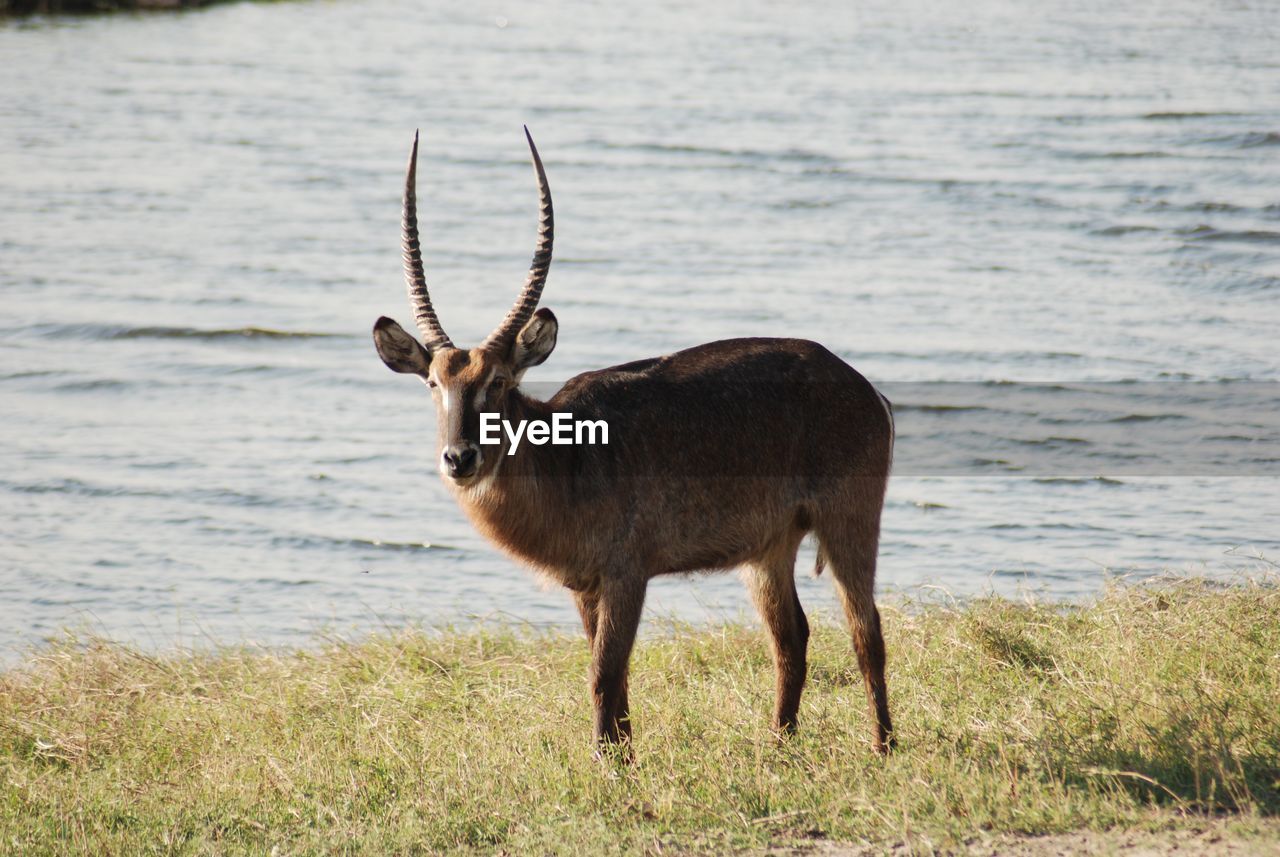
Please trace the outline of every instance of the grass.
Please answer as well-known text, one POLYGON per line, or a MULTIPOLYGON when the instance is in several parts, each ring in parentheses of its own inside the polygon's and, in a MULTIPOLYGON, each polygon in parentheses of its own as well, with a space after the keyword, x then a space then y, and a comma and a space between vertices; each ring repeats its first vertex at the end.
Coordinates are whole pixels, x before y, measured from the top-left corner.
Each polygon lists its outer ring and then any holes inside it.
POLYGON ((1036 834, 1088 829, 1170 830, 1230 817, 1235 836, 1274 836, 1280 808, 1280 591, 1273 581, 1221 587, 1202 580, 1116 589, 1080 608, 985 599, 961 605, 882 605, 890 662, 890 692, 901 748, 887 760, 872 756, 861 682, 843 629, 816 622, 800 734, 780 743, 768 732, 773 674, 762 632, 754 627, 684 628, 639 643, 631 679, 637 741, 634 765, 595 762, 590 753, 585 643, 573 637, 488 630, 435 634, 412 632, 288 655, 239 650, 154 657, 111 643, 66 641, 38 651, 20 668, 0 675, 0 849, 24 853, 234 853, 499 851, 573 853, 756 850, 803 842, 900 843, 924 851, 965 842, 980 832, 1036 834))

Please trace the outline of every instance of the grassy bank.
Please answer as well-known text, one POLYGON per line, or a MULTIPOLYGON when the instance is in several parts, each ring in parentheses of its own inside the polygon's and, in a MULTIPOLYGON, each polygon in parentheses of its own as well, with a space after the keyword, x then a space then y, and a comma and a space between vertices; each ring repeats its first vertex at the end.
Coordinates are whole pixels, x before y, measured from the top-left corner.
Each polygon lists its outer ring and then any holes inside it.
POLYGON ((577 638, 498 632, 398 636, 280 656, 243 651, 155 659, 111 644, 53 647, 0 678, 0 849, 37 853, 245 852, 503 850, 513 853, 758 849, 792 843, 904 842, 924 850, 1007 833, 1050 833, 1083 829, 1184 830, 1214 822, 1259 845, 1275 834, 1280 805, 1280 590, 1255 583, 1225 588, 1193 583, 1114 590, 1090 606, 1068 609, 986 600, 958 607, 909 605, 883 608, 899 751, 887 760, 872 757, 861 683, 844 632, 833 624, 816 625, 800 734, 779 745, 768 732, 773 675, 761 631, 748 627, 679 630, 639 645, 631 678, 638 756, 633 767, 603 766, 590 756, 585 645, 577 638))

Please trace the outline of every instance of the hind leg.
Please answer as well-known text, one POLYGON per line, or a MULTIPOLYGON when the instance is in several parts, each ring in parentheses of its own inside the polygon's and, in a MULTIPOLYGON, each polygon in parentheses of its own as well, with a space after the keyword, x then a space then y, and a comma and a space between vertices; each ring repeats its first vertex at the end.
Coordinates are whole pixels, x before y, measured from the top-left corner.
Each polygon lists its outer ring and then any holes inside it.
POLYGON ((798 542, 798 538, 780 545, 766 557, 752 564, 744 574, 760 615, 770 635, 776 675, 776 690, 773 726, 780 734, 795 732, 799 705, 807 671, 806 656, 809 627, 795 588, 794 577, 794 560, 798 542))
POLYGON ((871 717, 874 725, 873 744, 877 753, 885 754, 894 747, 894 739, 888 705, 885 672, 886 657, 879 613, 874 602, 874 583, 878 542, 878 513, 873 527, 866 522, 851 522, 820 535, 821 548, 827 559, 849 624, 853 645, 864 681, 871 717))

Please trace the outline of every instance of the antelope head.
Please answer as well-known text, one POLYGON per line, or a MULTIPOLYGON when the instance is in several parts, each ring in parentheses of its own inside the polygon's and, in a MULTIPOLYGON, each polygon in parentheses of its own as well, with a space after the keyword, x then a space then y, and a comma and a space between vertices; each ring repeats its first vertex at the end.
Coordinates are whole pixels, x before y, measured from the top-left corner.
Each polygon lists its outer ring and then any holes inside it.
POLYGON ((526 281, 512 308, 496 329, 475 349, 456 348, 439 322, 429 296, 421 255, 416 212, 416 168, 418 141, 416 132, 407 170, 403 201, 402 240, 405 279, 421 342, 388 317, 379 317, 373 328, 374 343, 383 362, 395 372, 417 375, 430 387, 436 408, 439 439, 439 467, 446 480, 461 488, 472 485, 492 474, 503 457, 499 447, 489 447, 491 455, 486 456, 479 445, 481 412, 505 414, 513 392, 526 370, 545 361, 556 345, 558 324, 551 310, 537 308, 551 262, 554 227, 552 201, 542 162, 526 127, 525 131, 537 180, 540 203, 537 245, 526 281))

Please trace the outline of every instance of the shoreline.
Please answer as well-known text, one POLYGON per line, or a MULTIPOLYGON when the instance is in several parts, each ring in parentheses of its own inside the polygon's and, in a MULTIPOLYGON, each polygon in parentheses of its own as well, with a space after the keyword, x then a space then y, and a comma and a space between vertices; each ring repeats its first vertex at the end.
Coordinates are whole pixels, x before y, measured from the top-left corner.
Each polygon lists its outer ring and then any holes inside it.
POLYGON ((173 850, 249 852, 333 849, 581 853, 637 851, 857 854, 889 849, 1038 854, 1037 847, 1120 849, 1130 839, 1152 849, 1242 843, 1253 851, 1280 846, 1280 591, 1271 579, 1229 586, 1202 580, 1112 588, 1087 605, 1029 604, 988 597, 959 605, 883 605, 891 699, 901 748, 885 761, 872 756, 861 680, 844 629, 829 621, 815 622, 799 734, 779 743, 767 728, 773 670, 762 630, 742 624, 681 629, 639 642, 631 673, 636 763, 614 768, 591 759, 586 646, 573 634, 483 630, 435 634, 406 632, 285 654, 235 649, 155 657, 109 642, 51 645, 0 676, 0 759, 8 795, 0 807, 0 841, 27 852, 133 851, 162 843, 173 850))
POLYGON ((75 17, 134 12, 167 12, 200 9, 231 1, 227 0, 0 0, 0 20, 29 18, 33 16, 62 17, 75 17))

